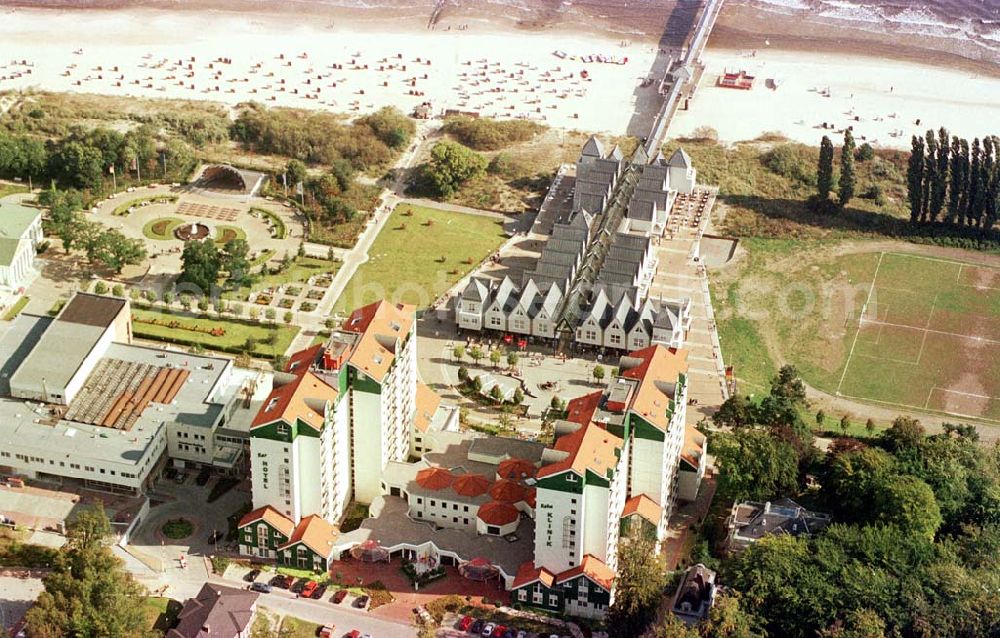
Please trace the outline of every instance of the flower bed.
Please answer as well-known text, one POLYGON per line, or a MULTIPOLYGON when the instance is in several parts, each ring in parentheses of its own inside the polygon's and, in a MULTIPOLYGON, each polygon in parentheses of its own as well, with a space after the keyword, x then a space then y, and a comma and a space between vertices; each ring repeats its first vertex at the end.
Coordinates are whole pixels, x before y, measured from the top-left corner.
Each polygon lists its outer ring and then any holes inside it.
POLYGON ((301 303, 299 310, 303 312, 310 312, 316 310, 316 304, 308 301, 305 301, 301 303))
POLYGON ((172 320, 168 321, 149 318, 141 318, 133 314, 133 323, 147 323, 145 324, 164 326, 173 329, 184 330, 206 334, 217 337, 225 336, 226 332, 224 328, 216 326, 203 328, 197 325, 187 325, 176 320, 172 320))
POLYGON ((325 290, 315 289, 315 288, 309 290, 306 295, 308 299, 317 301, 322 300, 325 294, 325 290))
POLYGON ((279 301, 278 306, 283 309, 293 309, 295 302, 295 298, 285 297, 279 301))

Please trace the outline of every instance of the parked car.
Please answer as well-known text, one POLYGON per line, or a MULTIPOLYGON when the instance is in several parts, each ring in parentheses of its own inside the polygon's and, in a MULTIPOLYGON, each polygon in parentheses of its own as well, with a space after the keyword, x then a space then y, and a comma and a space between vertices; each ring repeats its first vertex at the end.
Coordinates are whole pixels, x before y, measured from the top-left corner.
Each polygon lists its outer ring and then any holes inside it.
POLYGON ((271 584, 278 587, 282 589, 289 589, 292 585, 295 579, 291 576, 279 574, 272 579, 271 584))
POLYGON ((352 629, 352 630, 345 634, 344 634, 343 638, 360 638, 361 634, 358 630, 354 629, 352 629))
POLYGON ((527 638, 528 635, 526 631, 522 630, 521 630, 517 632, 516 638, 527 638))
POLYGON ((514 628, 508 628, 503 632, 502 638, 516 638, 517 630, 514 628))
POLYGON ((492 636, 493 631, 495 627, 494 623, 488 623, 482 628, 481 635, 487 637, 492 636))
POLYGON ((367 605, 369 601, 369 597, 366 595, 362 595, 355 599, 354 606, 363 610, 367 605))
POLYGON ((340 604, 346 597, 348 593, 347 590, 341 589, 336 592, 331 598, 331 602, 334 604, 340 604))
POLYGON ((318 587, 318 583, 312 580, 307 580, 298 592, 302 597, 307 598, 311 597, 318 587))
POLYGON ((497 625, 494 629, 491 635, 492 638, 502 638, 507 628, 503 625, 497 625))
POLYGON ((310 596, 312 599, 319 600, 323 597, 327 590, 327 587, 324 585, 319 585, 315 589, 310 596))
POLYGON ((477 634, 481 634, 483 628, 485 624, 484 620, 478 619, 474 619, 472 625, 468 628, 469 633, 477 634))
POLYGON ((186 473, 182 472, 179 471, 174 478, 175 483, 179 484, 183 484, 187 478, 186 473))
POLYGON ((290 588, 290 591, 293 593, 300 594, 307 582, 310 582, 310 580, 306 578, 301 578, 293 583, 290 588))
POLYGON ((206 468, 201 471, 196 478, 196 483, 198 486, 202 486, 206 485, 209 481, 211 477, 211 471, 206 468))
POLYGON ((459 622, 457 628, 462 631, 468 631, 474 621, 474 618, 470 616, 464 616, 459 622))
POLYGON ((254 582, 250 584, 249 589, 253 591, 266 594, 271 593, 272 589, 272 586, 266 583, 260 582, 254 582))
POLYGON ((253 569, 244 576, 244 580, 247 582, 254 582, 261 573, 259 569, 253 569))
POLYGON ((335 632, 336 630, 334 625, 323 625, 317 629, 316 634, 318 638, 335 638, 335 632))

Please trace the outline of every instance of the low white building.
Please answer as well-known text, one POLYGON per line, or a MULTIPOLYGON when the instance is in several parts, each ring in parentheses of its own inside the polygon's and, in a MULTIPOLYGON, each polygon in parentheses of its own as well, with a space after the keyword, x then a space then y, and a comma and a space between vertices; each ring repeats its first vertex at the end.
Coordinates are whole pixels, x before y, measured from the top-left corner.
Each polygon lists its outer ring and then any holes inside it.
POLYGON ((0 286, 12 292, 18 292, 29 284, 38 272, 35 263, 38 245, 43 241, 42 216, 41 210, 10 202, 0 202, 0 286))

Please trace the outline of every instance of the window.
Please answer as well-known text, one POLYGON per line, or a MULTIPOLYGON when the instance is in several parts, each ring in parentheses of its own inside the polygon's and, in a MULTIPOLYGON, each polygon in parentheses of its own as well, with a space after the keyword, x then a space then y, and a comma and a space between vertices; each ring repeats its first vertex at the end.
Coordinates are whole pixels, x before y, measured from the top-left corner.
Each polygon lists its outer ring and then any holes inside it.
POLYGON ((578 482, 578 478, 575 474, 571 473, 570 473, 566 475, 566 480, 569 482, 578 482))
POLYGON ((469 512, 469 506, 468 505, 464 506, 464 512, 469 512))
POLYGON ((418 497, 416 500, 417 504, 423 504, 423 502, 422 498, 418 497))
POLYGON ((288 425, 284 423, 279 423, 277 427, 277 434, 284 436, 288 434, 290 430, 288 425))
POLYGON ((523 589, 522 589, 518 591, 518 599, 521 601, 525 601, 527 597, 527 592, 523 589))
POLYGON ((621 341, 621 336, 618 334, 611 334, 610 337, 610 341, 612 345, 620 345, 622 340, 621 341))

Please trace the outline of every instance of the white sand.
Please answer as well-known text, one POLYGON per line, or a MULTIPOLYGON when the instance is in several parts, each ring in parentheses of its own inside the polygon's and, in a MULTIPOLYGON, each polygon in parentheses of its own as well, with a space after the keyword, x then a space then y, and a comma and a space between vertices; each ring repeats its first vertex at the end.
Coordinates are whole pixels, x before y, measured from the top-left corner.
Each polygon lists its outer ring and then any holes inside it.
POLYGON ((197 14, 143 10, 62 12, 19 10, 0 13, 0 89, 37 87, 48 90, 166 98, 205 99, 234 104, 252 99, 266 104, 354 113, 394 105, 409 113, 422 101, 430 101, 435 112, 450 108, 480 112, 484 116, 521 117, 542 120, 554 127, 623 134, 630 117, 633 90, 652 63, 656 49, 638 43, 623 48, 617 40, 591 36, 535 35, 483 31, 478 25, 469 30, 376 32, 340 25, 310 24, 311 17, 294 18, 206 12, 197 14), (626 64, 588 63, 555 57, 555 48, 577 56, 596 54, 630 58, 626 64), (212 63, 219 58, 231 58, 231 64, 212 63), (590 79, 579 76, 586 69, 590 79))
MULTIPOLYGON (((909 148, 911 136, 944 125, 952 134, 971 139, 997 133, 1000 120, 1000 79, 958 70, 853 55, 781 51, 762 48, 752 58, 749 52, 709 49, 704 56, 707 67, 689 111, 679 111, 670 128, 671 137, 681 137, 704 125, 717 129, 721 140, 728 142, 752 139, 767 131, 778 131, 793 139, 816 145, 823 134, 822 122, 833 124, 838 131, 853 125, 855 137, 883 147, 909 148), (754 87, 750 92, 714 86, 720 73, 742 69, 757 77, 754 87), (765 79, 782 79, 776 91, 765 86, 765 79), (829 88, 830 98, 821 94, 829 88)), ((824 131, 836 140, 836 131, 824 131)))

